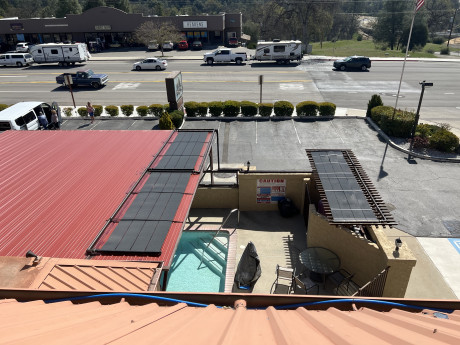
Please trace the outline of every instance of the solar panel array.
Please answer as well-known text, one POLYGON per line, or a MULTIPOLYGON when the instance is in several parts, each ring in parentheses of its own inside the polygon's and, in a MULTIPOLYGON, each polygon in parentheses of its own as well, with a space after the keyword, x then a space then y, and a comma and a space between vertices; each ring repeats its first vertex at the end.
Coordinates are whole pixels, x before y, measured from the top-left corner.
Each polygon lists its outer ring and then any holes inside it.
POLYGON ((156 256, 161 255, 161 249, 172 224, 175 220, 175 216, 185 193, 190 177, 194 170, 207 138, 208 132, 178 132, 174 140, 170 144, 166 152, 159 156, 159 163, 154 162, 152 170, 147 180, 124 215, 103 246, 97 251, 106 253, 138 255, 151 255, 156 256))
POLYGON ((327 201, 330 207, 334 222, 376 222, 377 219, 368 201, 343 155, 341 151, 313 151, 311 154, 320 180, 326 195, 327 201))

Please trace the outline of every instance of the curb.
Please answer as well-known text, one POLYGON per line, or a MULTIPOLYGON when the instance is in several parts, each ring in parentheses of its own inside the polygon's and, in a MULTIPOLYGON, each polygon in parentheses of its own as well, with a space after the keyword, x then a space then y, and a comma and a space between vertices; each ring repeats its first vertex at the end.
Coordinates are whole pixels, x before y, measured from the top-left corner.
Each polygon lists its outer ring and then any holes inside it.
POLYGON ((392 147, 399 151, 418 158, 422 159, 435 161, 439 162, 454 163, 460 163, 460 158, 448 158, 433 156, 429 156, 414 152, 410 152, 410 151, 398 145, 391 140, 370 118, 366 117, 365 121, 373 127, 373 129, 377 131, 380 136, 392 147))

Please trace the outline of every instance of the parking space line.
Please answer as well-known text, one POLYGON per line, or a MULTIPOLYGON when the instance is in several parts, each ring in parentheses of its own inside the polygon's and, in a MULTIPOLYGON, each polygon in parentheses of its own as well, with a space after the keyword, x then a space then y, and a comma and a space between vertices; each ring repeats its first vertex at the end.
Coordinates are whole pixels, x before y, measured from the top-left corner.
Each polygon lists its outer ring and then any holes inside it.
POLYGON ((297 129, 296 128, 295 123, 293 119, 291 119, 291 124, 292 122, 297 138, 297 139, 299 143, 300 145, 301 143, 301 141, 298 135, 297 129))

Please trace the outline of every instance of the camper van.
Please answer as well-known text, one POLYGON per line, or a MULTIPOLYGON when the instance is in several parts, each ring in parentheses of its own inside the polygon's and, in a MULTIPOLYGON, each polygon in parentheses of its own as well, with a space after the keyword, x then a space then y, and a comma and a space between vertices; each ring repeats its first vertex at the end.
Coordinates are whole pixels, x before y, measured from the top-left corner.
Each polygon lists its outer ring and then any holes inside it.
POLYGON ((262 61, 275 61, 279 64, 285 63, 289 63, 295 60, 299 61, 303 58, 302 49, 302 45, 301 41, 285 41, 276 40, 272 41, 260 41, 257 43, 255 55, 251 57, 253 60, 262 61))
POLYGON ((69 44, 57 43, 49 43, 45 44, 41 44, 30 47, 30 53, 36 63, 58 63, 59 66, 75 65, 76 62, 80 63, 88 61, 91 56, 87 48, 86 44, 82 43, 69 44))
POLYGON ((35 101, 31 101, 29 102, 20 102, 9 107, 0 112, 0 132, 7 130, 36 130, 41 129, 38 119, 39 112, 43 112, 47 118, 49 123, 51 120, 51 109, 57 110, 59 121, 61 121, 59 108, 55 102, 51 105, 46 103, 35 101))

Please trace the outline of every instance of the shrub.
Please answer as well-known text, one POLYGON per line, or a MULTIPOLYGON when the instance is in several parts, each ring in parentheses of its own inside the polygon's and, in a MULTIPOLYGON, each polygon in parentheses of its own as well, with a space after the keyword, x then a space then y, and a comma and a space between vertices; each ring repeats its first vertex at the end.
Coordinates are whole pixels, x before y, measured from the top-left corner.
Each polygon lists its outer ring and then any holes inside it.
POLYGON ((444 129, 441 129, 433 133, 429 140, 431 147, 438 150, 446 152, 455 152, 459 145, 459 139, 456 135, 449 131, 444 129))
POLYGON ((94 116, 97 117, 95 116, 100 116, 102 114, 103 110, 103 106, 101 105, 93 105, 94 111, 94 116))
POLYGON ((322 116, 334 116, 335 114, 336 109, 336 105, 332 103, 328 102, 321 102, 323 103, 319 103, 319 115, 322 116))
POLYGON ((415 136, 413 140, 413 147, 416 148, 425 148, 429 146, 429 139, 424 137, 419 136, 415 136))
POLYGON ((198 103, 193 101, 189 101, 191 102, 185 102, 184 105, 186 111, 187 117, 196 117, 198 114, 198 103))
POLYGON ((125 116, 129 116, 133 114, 134 108, 134 106, 132 105, 121 105, 121 111, 125 116))
POLYGON ((199 102, 197 108, 197 115, 200 116, 206 116, 208 112, 208 103, 204 102, 199 102))
POLYGON ((394 108, 387 106, 378 106, 371 109, 371 117, 374 122, 388 135, 397 137, 408 138, 410 135, 415 118, 415 114, 412 112, 397 110, 393 119, 394 108))
POLYGON ((240 103, 236 101, 232 101, 228 100, 223 103, 223 113, 225 117, 236 117, 240 112, 240 103))
POLYGON ((111 105, 109 105, 105 107, 105 111, 111 116, 118 116, 119 114, 119 108, 117 106, 111 105))
POLYGON ((274 103, 274 110, 275 116, 292 116, 293 110, 294 112, 294 108, 293 104, 287 101, 278 101, 274 103))
POLYGON ((81 107, 77 109, 78 114, 83 117, 88 115, 86 107, 81 107))
POLYGON ((181 124, 182 125, 184 117, 184 113, 183 112, 179 110, 174 110, 176 111, 172 111, 169 115, 173 124, 175 128, 180 128, 181 124))
POLYGON ((209 103, 208 102, 209 111, 211 115, 216 117, 221 115, 223 110, 223 103, 219 101, 214 101, 209 103))
POLYGON ((297 104, 296 108, 297 116, 315 116, 317 115, 317 111, 319 107, 318 103, 317 103, 313 101, 305 101, 297 104))
POLYGON ((171 119, 170 115, 166 112, 160 117, 159 122, 159 128, 162 130, 170 130, 174 129, 174 126, 171 119))
POLYGON ((441 127, 435 125, 423 124, 419 124, 416 129, 415 136, 418 136, 422 138, 427 138, 431 137, 433 133, 441 129, 441 127))
POLYGON ((362 41, 363 37, 361 34, 358 34, 357 37, 357 41, 362 41))
POLYGON ((450 50, 449 47, 445 46, 447 47, 442 47, 440 50, 440 54, 443 55, 448 55, 450 54, 450 50))
POLYGON ((137 112, 139 116, 143 117, 147 115, 149 110, 150 109, 146 106, 138 106, 136 109, 137 112))
POLYGON ((1 111, 9 107, 7 104, 0 104, 0 111, 1 111))
POLYGON ((373 95, 372 95, 370 100, 369 100, 367 108, 366 117, 370 117, 372 108, 373 108, 377 106, 383 106, 383 103, 381 98, 380 95, 376 94, 375 94, 373 95))
POLYGON ((257 45, 256 43, 250 42, 248 43, 247 44, 247 48, 250 49, 256 49, 257 45))
POLYGON ((432 40, 432 43, 437 44, 443 44, 445 39, 443 37, 437 36, 438 37, 434 37, 432 40))
POLYGON ((258 104, 259 114, 262 116, 266 117, 271 116, 273 108, 273 103, 260 103, 258 104))
POLYGON ((72 113, 73 109, 69 107, 67 107, 63 109, 64 114, 68 117, 72 116, 72 113))
POLYGON ((149 111, 150 114, 156 117, 161 117, 164 111, 163 105, 159 104, 153 104, 148 107, 149 111))
POLYGON ((433 48, 429 48, 425 50, 427 51, 426 52, 430 54, 434 54, 435 52, 433 48))
POLYGON ((257 114, 258 108, 257 104, 253 102, 247 101, 242 101, 241 103, 240 101, 241 112, 243 116, 254 116, 257 114))

